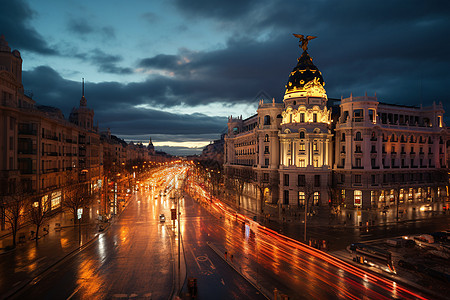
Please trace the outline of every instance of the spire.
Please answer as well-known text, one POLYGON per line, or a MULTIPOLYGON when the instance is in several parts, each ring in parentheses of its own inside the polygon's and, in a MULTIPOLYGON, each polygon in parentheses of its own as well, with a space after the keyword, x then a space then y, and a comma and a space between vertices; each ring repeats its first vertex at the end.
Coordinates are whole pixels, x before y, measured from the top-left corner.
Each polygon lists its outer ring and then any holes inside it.
POLYGON ((80 107, 86 107, 87 105, 87 101, 84 95, 84 78, 82 78, 82 96, 80 100, 80 107))

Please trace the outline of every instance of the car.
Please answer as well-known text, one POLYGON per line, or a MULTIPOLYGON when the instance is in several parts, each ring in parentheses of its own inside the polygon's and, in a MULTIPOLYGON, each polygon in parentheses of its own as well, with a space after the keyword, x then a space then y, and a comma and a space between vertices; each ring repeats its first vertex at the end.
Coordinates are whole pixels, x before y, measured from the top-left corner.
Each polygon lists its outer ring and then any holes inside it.
POLYGON ((160 214, 159 218, 160 220, 160 222, 165 222, 165 215, 164 214, 160 214))

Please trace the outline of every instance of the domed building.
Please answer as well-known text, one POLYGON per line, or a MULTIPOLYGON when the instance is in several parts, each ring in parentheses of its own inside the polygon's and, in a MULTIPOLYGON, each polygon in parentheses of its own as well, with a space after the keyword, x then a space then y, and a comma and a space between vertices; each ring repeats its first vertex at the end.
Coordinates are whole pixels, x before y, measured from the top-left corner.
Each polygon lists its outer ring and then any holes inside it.
POLYGON ((289 75, 282 103, 260 100, 256 114, 246 119, 230 117, 228 121, 228 133, 225 139, 225 157, 224 170, 231 189, 236 195, 236 203, 259 213, 270 211, 265 206, 278 208, 278 216, 292 215, 297 211, 304 211, 304 206, 342 205, 347 208, 382 209, 400 204, 442 200, 448 197, 448 161, 449 133, 444 121, 444 111, 442 103, 427 106, 411 106, 383 103, 375 96, 363 96, 329 100, 325 88, 325 79, 307 51, 307 42, 315 37, 296 35, 300 40, 303 51, 289 75))
MULTIPOLYGON (((321 73, 305 48, 297 63, 289 76, 282 104, 274 101, 265 104, 261 99, 256 115, 244 120, 240 117, 236 118, 229 118, 225 152, 225 171, 229 178, 251 177, 243 191, 249 195, 255 195, 258 210, 263 210, 265 203, 272 203, 278 205, 280 209, 303 206, 307 198, 309 204, 320 205, 326 203, 328 198, 328 188, 331 175, 331 111, 327 107, 327 96, 324 87, 325 83, 321 73)), ((242 201, 250 201, 243 197, 242 201)))

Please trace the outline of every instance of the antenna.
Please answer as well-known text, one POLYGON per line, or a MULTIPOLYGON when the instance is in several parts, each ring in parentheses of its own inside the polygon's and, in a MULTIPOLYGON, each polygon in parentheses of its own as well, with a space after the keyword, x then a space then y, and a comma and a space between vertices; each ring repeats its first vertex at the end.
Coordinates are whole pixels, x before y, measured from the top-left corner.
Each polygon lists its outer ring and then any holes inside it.
POLYGON ((82 96, 84 96, 84 78, 82 78, 82 96))

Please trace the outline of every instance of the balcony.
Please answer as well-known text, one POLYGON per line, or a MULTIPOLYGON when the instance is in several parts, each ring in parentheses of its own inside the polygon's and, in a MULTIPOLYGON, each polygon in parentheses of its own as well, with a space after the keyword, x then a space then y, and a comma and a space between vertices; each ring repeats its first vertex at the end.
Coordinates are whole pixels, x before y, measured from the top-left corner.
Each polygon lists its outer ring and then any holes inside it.
POLYGON ((22 150, 18 150, 18 154, 23 155, 35 155, 37 154, 37 150, 35 149, 26 149, 22 150))
POLYGON ((21 128, 23 129, 19 129, 18 134, 21 135, 30 135, 37 136, 37 130, 34 130, 30 128, 21 128))

